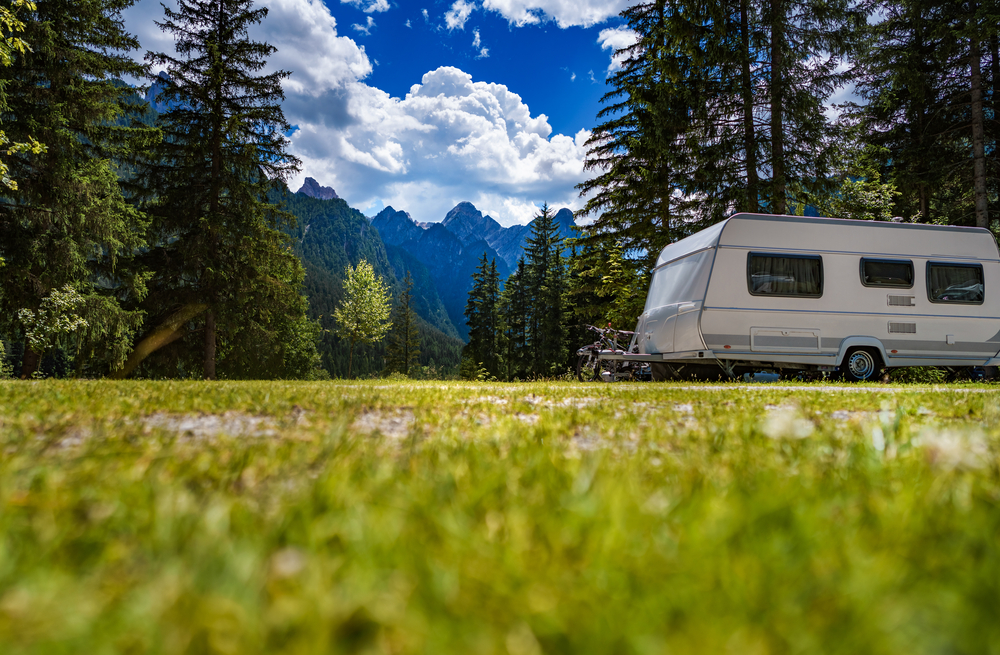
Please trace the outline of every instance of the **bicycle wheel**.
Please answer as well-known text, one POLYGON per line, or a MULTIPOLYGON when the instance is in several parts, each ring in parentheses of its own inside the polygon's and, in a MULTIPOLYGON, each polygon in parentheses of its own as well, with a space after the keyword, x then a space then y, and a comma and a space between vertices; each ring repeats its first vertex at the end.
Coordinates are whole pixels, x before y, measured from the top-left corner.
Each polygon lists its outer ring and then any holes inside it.
POLYGON ((592 379, 595 381, 616 382, 619 369, 619 362, 614 360, 602 359, 595 363, 592 379))
POLYGON ((594 370, 598 360, 596 354, 591 351, 578 357, 576 369, 578 380, 582 382, 592 381, 594 375, 594 370))

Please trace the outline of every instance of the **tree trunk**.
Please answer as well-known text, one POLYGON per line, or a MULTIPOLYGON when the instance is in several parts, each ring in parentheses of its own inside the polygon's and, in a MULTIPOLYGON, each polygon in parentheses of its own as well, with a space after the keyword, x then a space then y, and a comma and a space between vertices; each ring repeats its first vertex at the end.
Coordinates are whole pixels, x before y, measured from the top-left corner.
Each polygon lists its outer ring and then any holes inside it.
POLYGON ((751 70, 751 57, 748 10, 749 0, 740 0, 741 58, 741 92, 743 105, 744 139, 746 174, 747 212, 759 212, 759 198, 757 160, 757 146, 754 128, 753 103, 753 92, 751 70))
POLYGON ((348 379, 351 379, 353 359, 353 353, 355 346, 355 339, 352 338, 349 353, 349 360, 348 379))
POLYGON ((213 310, 209 310, 206 315, 205 323, 204 342, 204 378, 207 380, 216 380, 216 324, 213 310))
POLYGON ((985 228, 989 227, 988 204, 986 182, 984 121, 982 90, 981 59, 981 47, 978 34, 974 33, 970 38, 971 100, 971 110, 973 145, 973 163, 975 208, 976 226, 985 228))
POLYGON ((157 350, 166 346, 183 336, 183 329, 186 324, 208 308, 205 304, 190 304, 184 306, 166 319, 136 345, 121 369, 112 373, 111 377, 115 379, 123 379, 127 377, 151 354, 157 350))
POLYGON ((772 182, 772 214, 786 214, 786 188, 782 115, 783 95, 783 75, 784 13, 783 0, 771 0, 771 46, 770 103, 772 182))
POLYGON ((25 340, 20 379, 30 379, 38 368, 40 363, 40 356, 30 347, 29 342, 25 340))

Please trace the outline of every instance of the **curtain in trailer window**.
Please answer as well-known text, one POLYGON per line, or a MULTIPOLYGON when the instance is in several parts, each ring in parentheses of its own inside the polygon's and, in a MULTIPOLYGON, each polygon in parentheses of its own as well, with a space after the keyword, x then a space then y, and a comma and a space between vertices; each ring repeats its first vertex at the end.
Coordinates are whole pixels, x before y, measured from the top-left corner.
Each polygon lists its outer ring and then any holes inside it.
POLYGON ((654 272, 647 298, 645 310, 689 301, 702 300, 705 296, 714 250, 706 250, 680 259, 658 269, 654 272))
POLYGON ((976 265, 951 265, 928 263, 928 285, 930 300, 936 302, 969 303, 978 304, 984 301, 983 267, 976 265))
POLYGON ((755 295, 769 295, 818 297, 822 295, 822 260, 818 257, 803 257, 763 255, 750 253, 749 258, 749 284, 750 292, 755 295))

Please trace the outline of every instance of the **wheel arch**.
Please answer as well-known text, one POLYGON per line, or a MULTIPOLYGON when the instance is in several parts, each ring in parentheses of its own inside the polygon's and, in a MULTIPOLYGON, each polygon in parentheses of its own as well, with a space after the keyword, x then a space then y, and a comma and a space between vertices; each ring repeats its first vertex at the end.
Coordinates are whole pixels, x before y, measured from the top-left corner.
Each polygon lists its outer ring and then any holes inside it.
POLYGON ((841 366, 844 362, 847 352, 854 348, 863 347, 876 349, 881 359, 884 367, 889 365, 887 354, 883 345, 879 339, 873 337, 861 336, 847 337, 841 342, 836 361, 836 366, 841 366))

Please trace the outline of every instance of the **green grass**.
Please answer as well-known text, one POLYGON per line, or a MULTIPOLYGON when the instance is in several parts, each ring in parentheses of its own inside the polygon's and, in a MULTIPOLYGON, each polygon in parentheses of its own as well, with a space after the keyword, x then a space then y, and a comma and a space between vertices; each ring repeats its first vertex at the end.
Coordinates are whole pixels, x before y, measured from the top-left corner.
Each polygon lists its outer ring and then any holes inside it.
POLYGON ((511 653, 1000 653, 1000 394, 995 386, 891 386, 596 384, 57 382, 0 382, 0 653, 511 653))

